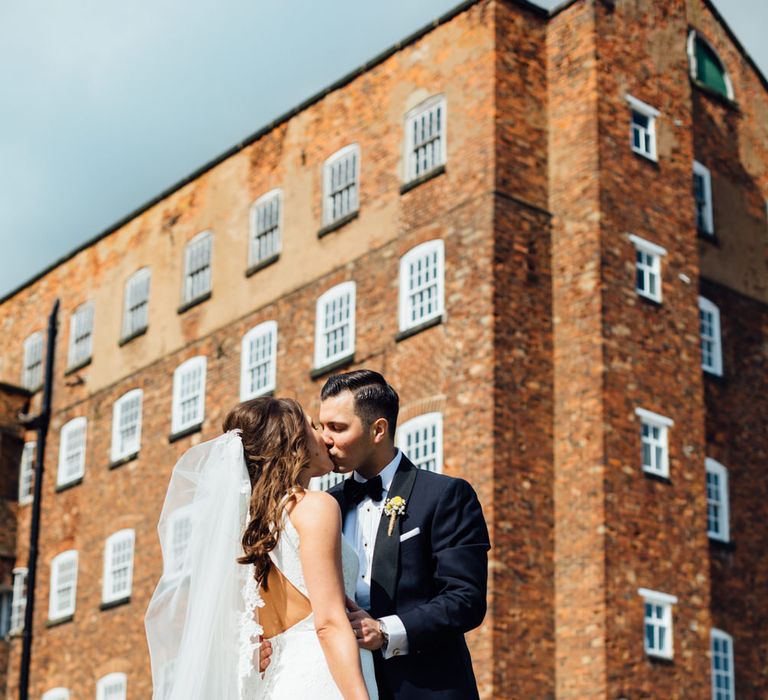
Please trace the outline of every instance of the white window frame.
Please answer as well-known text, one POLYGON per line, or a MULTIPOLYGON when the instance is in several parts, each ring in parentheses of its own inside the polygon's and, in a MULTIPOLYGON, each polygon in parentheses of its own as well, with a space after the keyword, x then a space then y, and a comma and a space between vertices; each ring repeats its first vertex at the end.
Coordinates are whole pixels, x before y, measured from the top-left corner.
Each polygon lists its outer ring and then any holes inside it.
MULTIPOLYGON (((406 457, 415 465, 420 468, 424 468, 425 462, 434 460, 434 468, 428 470, 437 473, 443 473, 443 416, 441 412, 431 412, 414 417, 400 425, 397 430, 396 443, 406 457), (415 436, 422 439, 424 430, 434 430, 435 452, 426 461, 421 454, 416 454, 412 451, 408 453, 408 439, 415 436)), ((417 449, 421 449, 422 445, 418 445, 417 449)))
POLYGON ((400 261, 399 276, 399 328, 401 332, 420 325, 436 318, 442 317, 444 313, 445 281, 444 242, 441 238, 419 244, 403 255, 400 261), (425 259, 431 259, 434 255, 435 261, 435 273, 432 279, 426 284, 422 283, 414 288, 411 284, 410 268, 415 263, 424 263, 425 259), (436 289, 433 309, 417 318, 413 318, 414 307, 418 305, 414 298, 434 287, 436 289))
POLYGON ((138 269, 126 281, 124 291, 124 303, 122 337, 127 338, 132 337, 148 328, 149 314, 149 303, 151 280, 151 270, 149 266, 138 269))
POLYGON ((641 419, 641 467, 644 472, 665 478, 669 478, 669 429, 675 424, 672 419, 642 408, 635 408, 635 414, 641 419), (646 442, 649 444, 653 459, 655 460, 655 448, 660 449, 660 463, 655 465, 651 464, 646 465, 642 456, 642 447, 646 442), (648 425, 659 430, 659 437, 657 441, 653 438, 645 440, 642 434, 642 425, 648 425))
POLYGON ((407 112, 405 116, 405 183, 410 182, 426 176, 446 164, 447 160, 447 103, 445 95, 434 95, 407 112), (433 162, 425 169, 420 172, 417 163, 417 147, 414 136, 414 127, 418 119, 423 115, 440 110, 441 119, 439 135, 431 140, 439 140, 438 154, 433 154, 433 162))
POLYGON ((114 533, 107 538, 104 549, 104 561, 102 593, 102 602, 107 603, 127 598, 131 596, 135 542, 135 531, 131 529, 124 529, 114 533), (115 576, 117 571, 127 570, 127 584, 122 589, 114 591, 115 576), (125 543, 129 544, 127 563, 115 561, 117 547, 125 543))
POLYGON ((317 491, 326 491, 328 490, 337 484, 342 482, 349 476, 346 474, 342 474, 334 472, 329 472, 329 473, 321 476, 312 478, 309 483, 310 490, 317 491))
POLYGON ((73 615, 76 609, 77 582, 78 572, 78 552, 75 550, 68 550, 57 555, 51 562, 51 572, 50 585, 48 619, 53 621, 73 615), (70 603, 60 608, 57 606, 58 602, 57 597, 61 574, 61 568, 70 562, 74 562, 74 576, 71 584, 70 603))
POLYGON ((70 700, 70 693, 69 689, 61 687, 57 687, 49 690, 44 693, 41 700, 70 700))
POLYGON ((173 381, 172 426, 172 435, 185 430, 202 424, 205 417, 205 401, 207 358, 203 355, 199 355, 186 360, 174 370, 173 381), (195 399, 197 403, 194 416, 190 419, 183 420, 182 409, 183 402, 188 399, 182 396, 183 380, 185 373, 200 371, 201 375, 199 391, 195 399))
POLYGON ((43 370, 44 366, 43 345, 43 334, 41 330, 28 335, 23 344, 23 349, 22 386, 31 391, 35 391, 41 387, 43 383, 43 370))
POLYGON ((725 85, 726 83, 727 96, 730 100, 734 100, 734 94, 733 85, 728 71, 720 56, 711 43, 701 34, 694 29, 689 32, 686 46, 689 62, 689 70, 692 79, 701 85, 698 75, 698 65, 695 48, 695 42, 697 38, 705 43, 718 59, 723 70, 725 85))
POLYGON ((76 481, 84 476, 86 458, 87 440, 87 417, 81 416, 73 419, 68 422, 61 428, 60 437, 59 456, 57 478, 57 486, 62 486, 76 481), (71 435, 82 427, 83 432, 82 441, 82 445, 76 470, 70 474, 66 474, 67 462, 67 454, 70 448, 71 435))
POLYGON ((276 188, 262 195, 250 207, 250 229, 248 262, 249 268, 257 265, 280 254, 282 246, 283 204, 283 198, 282 189, 276 188), (277 209, 276 216, 277 222, 272 221, 275 206, 277 209), (265 225, 268 219, 270 225, 265 225))
MULTIPOLYGON (((710 641, 711 665, 712 691, 712 700, 735 700, 736 696, 735 689, 735 658, 733 642, 733 637, 722 630, 715 628, 711 628, 710 641), (717 668, 717 659, 718 653, 715 648, 716 640, 727 646, 727 652, 726 659, 728 668, 723 672, 722 669, 717 668), (718 688, 717 683, 718 679, 718 675, 728 680, 729 689, 718 688)), ((722 656, 722 652, 718 655, 722 656)))
POLYGON ((661 258, 667 255, 666 249, 634 234, 630 234, 629 239, 635 249, 635 290, 639 295, 658 303, 662 303, 662 281, 661 258), (637 278, 638 272, 642 272, 645 289, 639 288, 637 278), (650 262, 637 260, 638 252, 650 257, 650 262), (655 279, 656 287, 656 292, 650 290, 651 279, 655 279))
POLYGON ((356 142, 342 148, 326 159, 323 168, 323 223, 326 227, 359 211, 360 179, 360 147, 356 142), (352 180, 346 180, 342 187, 334 182, 334 171, 340 164, 346 164, 345 170, 348 169, 350 159, 353 171, 352 180), (344 193, 348 193, 345 204, 344 193))
POLYGON ((649 656, 668 659, 673 658, 674 651, 673 628, 672 605, 677 604, 678 600, 676 596, 661 592, 639 587, 638 592, 643 599, 644 604, 643 613, 643 643, 645 653, 649 656), (649 621, 645 613, 645 605, 661 606, 662 610, 662 616, 659 622, 657 617, 650 620, 651 624, 658 628, 662 627, 666 630, 663 647, 657 648, 648 644, 647 633, 647 628, 649 621))
MULTIPOLYGON (((249 330, 243 337, 241 345, 241 367, 240 400, 244 401, 274 391, 276 387, 276 368, 278 327, 276 321, 272 320, 262 323, 249 330), (264 381, 254 389, 252 385, 252 373, 257 368, 263 368, 264 381), (251 363, 254 345, 258 345, 260 350, 267 350, 267 356, 259 356, 256 362, 251 363)), ((259 376, 263 376, 260 371, 259 376)))
POLYGON ((710 498, 710 489, 709 478, 707 482, 707 534, 710 539, 726 542, 730 542, 730 513, 728 469, 722 463, 710 458, 705 458, 705 469, 707 476, 711 474, 716 475, 718 481, 716 499, 710 498), (716 521, 719 525, 719 532, 710 527, 710 520, 715 518, 710 518, 710 508, 716 508, 720 511, 716 521))
POLYGON ((20 461, 19 472, 19 477, 18 504, 24 505, 32 502, 34 497, 34 477, 35 469, 36 441, 29 441, 24 444, 20 461))
POLYGON ((166 540, 163 544, 163 577, 167 579, 174 579, 179 576, 183 576, 189 573, 184 571, 179 565, 183 559, 186 549, 189 545, 190 540, 194 526, 191 506, 184 506, 174 510, 168 520, 165 536, 166 540), (184 548, 178 553, 176 553, 176 546, 174 542, 174 533, 176 524, 186 519, 189 523, 186 540, 184 544, 184 548))
POLYGON ((713 236, 714 232, 713 206, 711 180, 711 173, 709 169, 701 163, 694 160, 693 165, 694 187, 694 195, 696 207, 696 219, 697 229, 706 235, 713 236), (703 220, 702 225, 699 225, 698 216, 698 200, 696 197, 695 179, 698 175, 702 180, 702 189, 704 198, 703 203, 703 220))
POLYGON ((185 246, 184 261, 184 274, 182 300, 182 304, 189 304, 208 295, 212 289, 212 257, 213 235, 212 230, 205 230, 193 237, 185 246), (192 267, 198 262, 194 259, 198 256, 203 260, 204 264, 192 267), (196 276, 202 274, 202 282, 198 283, 196 276))
POLYGON ((657 133, 656 124, 657 118, 661 115, 659 111, 650 105, 636 98, 631 95, 627 94, 625 98, 630 107, 630 144, 632 151, 657 163, 657 133), (635 124, 634 117, 635 112, 641 115, 648 119, 648 126, 645 128, 635 124), (636 127, 641 135, 641 142, 647 143, 647 147, 636 147, 634 141, 636 127))
POLYGON ((13 576, 13 594, 11 610, 10 629, 11 634, 20 632, 24 629, 26 605, 27 603, 27 585, 28 569, 24 567, 13 568, 12 574, 13 576))
POLYGON ((5 586, 0 586, 0 639, 5 639, 11 634, 11 621, 13 602, 13 589, 5 586))
POLYGON ((314 362, 315 368, 322 368, 335 362, 352 356, 355 351, 356 282, 349 281, 337 285, 328 290, 319 297, 316 304, 315 343, 315 353, 314 362), (349 295, 348 320, 344 323, 336 323, 330 328, 326 327, 326 317, 327 305, 349 295), (336 331, 348 324, 348 342, 342 349, 330 354, 327 352, 326 333, 336 331))
POLYGON ((113 406, 111 448, 110 453, 112 463, 139 453, 141 445, 141 439, 143 404, 143 391, 139 389, 134 389, 127 392, 114 402, 113 406), (123 411, 137 400, 138 402, 138 412, 132 430, 136 433, 133 442, 124 443, 122 439, 123 419, 123 411))
POLYGON ((127 693, 127 677, 125 673, 115 672, 102 677, 97 683, 97 700, 125 700, 127 693), (107 695, 107 690, 115 684, 119 684, 120 689, 122 692, 121 696, 107 695))
POLYGON ((93 334, 94 306, 93 301, 86 301, 78 306, 73 312, 70 318, 70 330, 68 352, 68 368, 79 366, 90 360, 92 356, 93 334))
POLYGON ((698 301, 700 320, 701 358, 701 365, 703 370, 711 374, 718 376, 723 376, 722 337, 721 332, 720 313, 719 308, 711 301, 702 296, 698 296, 698 301), (701 315, 705 313, 711 314, 712 336, 705 336, 701 327, 701 315), (705 362, 704 348, 703 347, 704 342, 711 343, 711 363, 705 362))

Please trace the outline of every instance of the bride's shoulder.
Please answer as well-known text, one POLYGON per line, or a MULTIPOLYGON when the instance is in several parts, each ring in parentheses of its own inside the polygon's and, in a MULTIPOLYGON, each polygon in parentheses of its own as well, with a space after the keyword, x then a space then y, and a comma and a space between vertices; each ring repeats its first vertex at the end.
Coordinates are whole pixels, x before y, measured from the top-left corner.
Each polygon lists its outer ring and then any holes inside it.
POLYGON ((290 512, 290 517, 295 526, 300 529, 304 526, 316 526, 320 521, 341 522, 341 517, 340 509, 335 498, 324 491, 313 491, 305 490, 303 494, 295 499, 295 504, 290 512))

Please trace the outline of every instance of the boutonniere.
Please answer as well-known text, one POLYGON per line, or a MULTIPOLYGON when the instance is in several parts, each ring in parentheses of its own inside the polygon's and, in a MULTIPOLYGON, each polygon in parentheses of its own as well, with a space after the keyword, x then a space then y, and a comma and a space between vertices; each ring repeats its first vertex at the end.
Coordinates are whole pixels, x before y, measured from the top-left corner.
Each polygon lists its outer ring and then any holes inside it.
POLYGON ((384 513, 389 517, 388 536, 392 534, 397 516, 404 514, 406 506, 406 500, 399 496, 396 496, 392 498, 386 499, 384 506, 384 513))

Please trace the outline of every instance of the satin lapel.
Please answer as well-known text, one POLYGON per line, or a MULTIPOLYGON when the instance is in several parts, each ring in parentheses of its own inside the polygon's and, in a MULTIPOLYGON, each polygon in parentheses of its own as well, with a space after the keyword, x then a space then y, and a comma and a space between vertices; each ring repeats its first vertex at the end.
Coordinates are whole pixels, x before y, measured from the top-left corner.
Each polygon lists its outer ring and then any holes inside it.
POLYGON ((398 575, 400 540, 402 521, 407 518, 410 496, 417 473, 417 469, 404 455, 387 496, 389 499, 399 495, 406 500, 406 511, 404 515, 397 518, 391 535, 388 534, 389 517, 382 513, 376 538, 371 577, 371 607, 376 615, 390 614, 394 610, 394 606, 398 575))

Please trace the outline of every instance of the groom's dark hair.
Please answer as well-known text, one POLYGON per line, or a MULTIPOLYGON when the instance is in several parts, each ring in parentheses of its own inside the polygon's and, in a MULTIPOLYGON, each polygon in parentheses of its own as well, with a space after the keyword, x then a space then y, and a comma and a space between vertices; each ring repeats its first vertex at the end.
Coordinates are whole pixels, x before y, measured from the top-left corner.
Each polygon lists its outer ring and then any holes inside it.
POLYGON ((345 373, 333 375, 327 380, 321 391, 321 401, 349 390, 353 394, 355 402, 355 412, 366 426, 370 426, 375 420, 382 417, 387 420, 389 436, 394 440, 399 408, 399 398, 397 392, 389 385, 381 374, 372 370, 362 369, 345 373))

